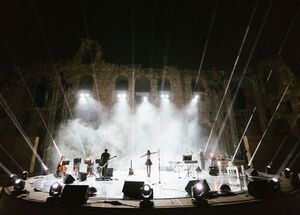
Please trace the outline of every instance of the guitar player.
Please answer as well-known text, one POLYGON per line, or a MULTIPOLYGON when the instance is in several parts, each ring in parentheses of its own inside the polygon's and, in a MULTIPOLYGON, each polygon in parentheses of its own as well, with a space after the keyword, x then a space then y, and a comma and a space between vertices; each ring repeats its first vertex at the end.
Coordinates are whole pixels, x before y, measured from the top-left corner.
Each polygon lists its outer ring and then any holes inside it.
POLYGON ((105 149, 103 153, 101 155, 101 161, 100 165, 103 166, 102 171, 102 176, 105 177, 106 177, 106 172, 108 167, 109 166, 104 164, 107 164, 109 159, 110 159, 110 154, 108 153, 108 149, 105 149))

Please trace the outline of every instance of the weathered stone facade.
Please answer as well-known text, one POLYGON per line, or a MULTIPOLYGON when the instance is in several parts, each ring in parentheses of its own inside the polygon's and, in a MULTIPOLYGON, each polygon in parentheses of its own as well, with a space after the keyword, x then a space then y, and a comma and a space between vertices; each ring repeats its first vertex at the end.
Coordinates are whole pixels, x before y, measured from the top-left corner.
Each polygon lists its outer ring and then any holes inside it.
MULTIPOLYGON (((198 82, 198 86, 193 86, 198 75, 198 71, 180 69, 170 66, 160 69, 143 68, 138 65, 130 65, 126 66, 106 63, 102 60, 101 49, 95 42, 87 40, 83 42, 76 56, 71 62, 41 65, 14 67, 1 67, 0 91, 26 133, 32 139, 40 137, 38 151, 45 161, 49 162, 53 148, 51 137, 40 118, 37 109, 41 112, 50 133, 54 136, 61 123, 72 117, 72 109, 75 103, 75 96, 82 80, 89 78, 93 81, 92 90, 93 97, 98 100, 109 110, 115 102, 116 92, 116 84, 120 77, 128 82, 128 93, 129 103, 134 106, 134 95, 136 82, 140 79, 148 80, 150 84, 150 102, 159 106, 159 80, 165 80, 170 83, 171 100, 179 108, 183 108, 192 99, 194 88, 201 93, 202 97, 200 102, 199 115, 200 125, 207 130, 207 138, 213 125, 215 116, 219 107, 231 71, 226 72, 214 69, 205 71, 201 71, 198 82), (21 77, 23 78, 32 96, 27 91, 21 77), (87 54, 91 60, 86 63, 87 54), (33 104, 34 99, 37 107, 33 104)), ((262 168, 270 159, 280 143, 275 126, 282 121, 293 127, 292 132, 294 136, 300 136, 300 122, 293 123, 300 110, 300 100, 299 81, 290 70, 279 58, 267 62, 248 72, 237 97, 220 140, 221 151, 233 154, 235 147, 238 143, 254 107, 258 109, 246 134, 249 140, 250 154, 253 152, 261 136, 266 128, 274 110, 287 84, 291 81, 291 86, 284 100, 275 117, 271 127, 254 162, 255 166, 262 168), (274 70, 267 86, 265 81, 270 70, 274 70)), ((28 168, 28 163, 22 162, 32 157, 29 149, 21 139, 18 131, 2 108, 0 115, 1 120, 0 125, 1 144, 21 164, 24 169, 28 168), (20 156, 20 144, 27 156, 20 156)), ((235 88, 230 88, 214 130, 213 136, 216 136, 225 117, 227 109, 231 102, 235 88)), ((5 163, 11 169, 17 168, 0 149, 1 158, 6 157, 5 163)), ((235 86, 240 79, 237 71, 236 77, 231 86, 235 86)))

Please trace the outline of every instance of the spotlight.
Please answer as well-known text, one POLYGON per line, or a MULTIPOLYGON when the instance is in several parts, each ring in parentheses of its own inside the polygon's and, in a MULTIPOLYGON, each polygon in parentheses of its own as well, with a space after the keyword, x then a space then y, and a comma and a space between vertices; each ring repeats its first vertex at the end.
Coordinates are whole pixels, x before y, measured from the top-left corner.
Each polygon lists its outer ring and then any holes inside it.
POLYGON ((285 168, 285 170, 283 172, 283 176, 286 178, 290 178, 290 174, 291 172, 289 168, 285 168))
POLYGON ((24 191, 23 190, 25 187, 25 181, 24 181, 21 179, 16 179, 14 183, 14 190, 18 192, 24 191))
POLYGON ((144 101, 148 100, 148 99, 145 95, 143 98, 144 101))
POLYGON ((267 198, 279 196, 281 188, 280 183, 278 179, 274 177, 270 179, 255 177, 257 178, 249 178, 249 181, 247 186, 249 194, 255 197, 256 198, 267 198))
POLYGON ((170 93, 168 92, 162 92, 161 94, 160 92, 160 97, 163 99, 169 99, 170 97, 170 93))
POLYGON ((231 190, 230 186, 226 184, 222 184, 219 189, 218 193, 221 194, 231 194, 231 190))
POLYGON ((60 183, 56 182, 55 183, 51 185, 49 192, 49 196, 54 197, 59 197, 61 195, 62 189, 62 185, 60 183))
POLYGON ((265 169, 267 174, 273 174, 273 173, 272 169, 270 165, 267 165, 265 169))
POLYGON ((22 178, 23 180, 27 180, 28 179, 28 175, 29 175, 28 171, 23 171, 22 174, 22 178))
POLYGON ((142 192, 143 199, 152 199, 153 197, 153 189, 149 186, 151 185, 146 184, 140 189, 142 189, 141 193, 142 192))
POLYGON ((17 179, 18 178, 16 174, 11 174, 9 178, 10 183, 13 184, 14 184, 17 179))
POLYGON ((84 98, 85 96, 85 94, 83 93, 81 93, 79 94, 80 98, 84 98))
POLYGON ((280 183, 278 178, 274 177, 270 179, 269 182, 269 183, 274 190, 275 191, 280 191, 281 188, 280 183))
POLYGON ((209 186, 206 180, 204 179, 205 180, 201 180, 193 186, 192 187, 191 189, 192 195, 193 198, 204 197, 208 195, 210 190, 209 186))
POLYGON ((91 97, 90 93, 85 93, 84 97, 85 95, 85 98, 90 98, 91 97))
POLYGON ((153 189, 149 186, 151 185, 146 184, 141 188, 141 192, 143 199, 140 203, 141 204, 139 204, 141 208, 152 208, 154 205, 153 201, 150 200, 153 199, 153 189))
POLYGON ((117 91, 117 98, 120 99, 124 99, 128 96, 127 95, 126 91, 117 91))

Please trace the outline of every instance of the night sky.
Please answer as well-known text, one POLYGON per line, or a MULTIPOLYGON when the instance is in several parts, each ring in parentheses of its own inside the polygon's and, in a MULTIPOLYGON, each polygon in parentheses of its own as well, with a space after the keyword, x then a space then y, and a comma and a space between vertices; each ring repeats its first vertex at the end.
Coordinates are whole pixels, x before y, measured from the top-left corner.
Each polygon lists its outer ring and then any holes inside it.
MULTIPOLYGON (((181 68, 198 69, 203 51, 212 15, 215 6, 216 0, 172 1, 135 1, 117 0, 103 1, 99 0, 79 1, 65 1, 27 0, 21 1, 12 0, 1 3, 0 12, 1 37, 0 50, 0 65, 12 64, 3 43, 8 46, 19 65, 29 65, 49 62, 51 58, 47 48, 48 46, 55 61, 63 62, 72 58, 78 49, 82 38, 88 38, 98 41, 103 50, 103 59, 107 62, 119 64, 130 64, 134 62, 145 67, 161 67, 165 65, 173 65, 181 68)), ((228 69, 232 67, 256 1, 252 0, 219 0, 215 19, 203 64, 204 69, 214 67, 221 69, 228 69)), ((253 64, 265 58, 275 57, 293 18, 299 10, 300 1, 292 0, 275 0, 254 54, 253 64)), ((282 57, 293 64, 300 63, 300 16, 298 16, 282 52, 282 57)), ((261 0, 248 36, 239 66, 243 66, 252 46, 269 4, 270 0, 261 0)))

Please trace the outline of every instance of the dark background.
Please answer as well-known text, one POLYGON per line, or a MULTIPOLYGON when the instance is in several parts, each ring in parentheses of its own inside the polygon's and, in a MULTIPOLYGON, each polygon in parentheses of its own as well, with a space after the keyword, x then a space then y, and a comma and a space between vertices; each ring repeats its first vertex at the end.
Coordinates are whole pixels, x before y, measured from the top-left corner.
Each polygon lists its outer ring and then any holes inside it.
MULTIPOLYGON (((90 38, 99 42, 103 50, 103 59, 107 62, 119 64, 140 64, 144 67, 161 67, 165 65, 173 65, 181 68, 198 69, 215 4, 215 0, 173 1, 162 1, 158 0, 148 1, 134 1, 118 0, 102 1, 98 0, 80 1, 66 1, 10 0, 0 4, 0 29, 1 33, 0 54, 0 65, 7 65, 12 64, 4 45, 8 46, 18 65, 28 65, 48 62, 53 58, 57 62, 69 60, 74 56, 78 49, 82 38, 90 38)), ((256 1, 252 0, 219 0, 214 24, 209 41, 206 55, 203 64, 203 68, 215 67, 221 69, 228 69, 232 67, 256 1)), ((259 41, 251 63, 254 64, 265 58, 275 57, 293 18, 299 11, 299 0, 275 0, 259 41)), ((290 64, 299 65, 300 59, 300 31, 300 17, 298 16, 281 55, 290 64)), ((268 7, 270 0, 261 0, 248 36, 239 66, 244 65, 268 7)))

